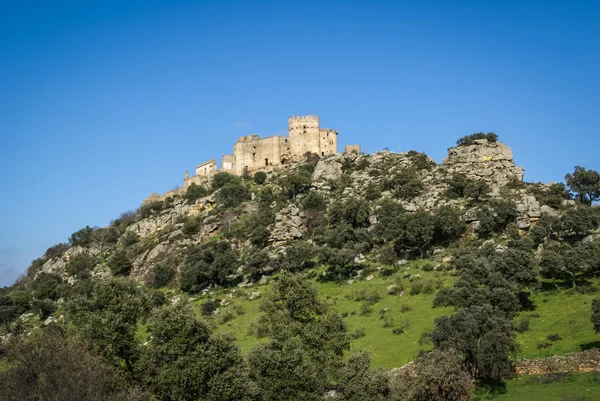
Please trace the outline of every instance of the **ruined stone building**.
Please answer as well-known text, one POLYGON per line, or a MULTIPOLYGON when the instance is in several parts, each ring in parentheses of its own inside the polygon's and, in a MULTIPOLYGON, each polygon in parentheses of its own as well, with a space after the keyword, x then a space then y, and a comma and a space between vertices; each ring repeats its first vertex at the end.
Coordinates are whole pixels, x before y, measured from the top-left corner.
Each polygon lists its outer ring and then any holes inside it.
POLYGON ((177 190, 170 191, 162 195, 152 194, 147 200, 161 200, 171 196, 184 193, 192 183, 199 184, 205 181, 218 172, 222 171, 241 176, 246 170, 250 173, 258 171, 269 171, 277 168, 281 168, 296 162, 303 160, 305 153, 313 153, 323 157, 337 153, 337 140, 338 132, 332 129, 320 128, 318 116, 307 115, 309 116, 293 116, 288 119, 288 137, 282 136, 274 136, 261 138, 256 134, 240 137, 234 145, 232 154, 222 156, 221 170, 217 166, 217 161, 213 159, 200 164, 196 168, 195 175, 190 177, 187 171, 184 178, 183 187, 177 190))

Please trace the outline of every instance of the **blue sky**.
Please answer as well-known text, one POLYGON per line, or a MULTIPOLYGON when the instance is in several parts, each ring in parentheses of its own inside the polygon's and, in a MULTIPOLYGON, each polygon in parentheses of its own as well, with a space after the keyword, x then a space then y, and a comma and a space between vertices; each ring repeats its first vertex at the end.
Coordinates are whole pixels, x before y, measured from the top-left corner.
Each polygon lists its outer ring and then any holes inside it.
POLYGON ((52 1, 4 0, 0 2, 0 185, 2 189, 0 213, 0 285, 10 284, 38 255, 86 225, 103 226, 123 212, 135 208, 152 192, 164 192, 181 183, 184 172, 205 160, 230 153, 236 137, 256 132, 264 136, 285 132, 289 115, 321 115, 321 126, 338 129, 340 144, 359 143, 367 153, 387 147, 394 151, 419 150, 440 162, 458 137, 477 131, 495 131, 515 152, 515 161, 526 168, 526 181, 559 181, 578 164, 599 171, 600 125, 600 2, 596 1, 256 1, 52 1))

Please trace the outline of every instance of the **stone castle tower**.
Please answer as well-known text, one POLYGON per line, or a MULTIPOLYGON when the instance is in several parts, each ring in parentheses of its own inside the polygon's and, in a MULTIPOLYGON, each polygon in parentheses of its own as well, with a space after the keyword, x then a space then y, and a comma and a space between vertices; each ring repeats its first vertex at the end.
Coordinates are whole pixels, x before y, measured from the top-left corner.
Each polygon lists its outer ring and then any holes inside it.
POLYGON ((206 181, 216 173, 222 171, 241 176, 246 171, 250 173, 258 171, 268 171, 279 168, 284 168, 291 164, 302 161, 307 153, 318 154, 320 157, 337 154, 337 141, 338 131, 319 127, 319 116, 306 115, 308 116, 293 116, 288 119, 288 137, 278 135, 269 137, 261 138, 256 134, 239 137, 233 147, 233 154, 222 155, 221 169, 217 169, 217 159, 212 159, 197 166, 195 175, 190 177, 187 171, 181 189, 170 191, 162 195, 154 194, 145 201, 160 200, 166 197, 184 193, 191 184, 200 184, 206 181))

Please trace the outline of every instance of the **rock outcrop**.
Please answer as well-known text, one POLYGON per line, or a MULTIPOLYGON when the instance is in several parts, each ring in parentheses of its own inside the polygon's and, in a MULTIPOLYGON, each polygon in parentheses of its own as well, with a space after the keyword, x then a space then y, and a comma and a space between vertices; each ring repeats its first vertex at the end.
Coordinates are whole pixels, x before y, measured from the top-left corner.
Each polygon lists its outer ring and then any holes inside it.
POLYGON ((271 227, 271 232, 270 239, 274 242, 279 242, 291 239, 301 238, 306 231, 305 216, 304 212, 299 209, 296 205, 292 204, 277 213, 275 222, 271 227))
POLYGON ((508 146, 500 142, 490 142, 486 139, 474 140, 475 143, 471 145, 454 147, 449 149, 448 155, 444 160, 442 164, 442 170, 450 179, 453 174, 458 173, 464 174, 467 178, 480 181, 484 181, 491 186, 501 187, 514 180, 522 181, 524 168, 516 166, 513 160, 513 152, 508 146))

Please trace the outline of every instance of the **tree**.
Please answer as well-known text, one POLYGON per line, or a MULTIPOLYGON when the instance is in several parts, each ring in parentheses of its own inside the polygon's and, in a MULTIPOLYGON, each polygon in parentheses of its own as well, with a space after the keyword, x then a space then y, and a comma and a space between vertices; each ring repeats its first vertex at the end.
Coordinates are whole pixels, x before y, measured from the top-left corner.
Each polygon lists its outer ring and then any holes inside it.
POLYGON ((372 372, 370 368, 371 362, 369 355, 365 352, 359 352, 359 353, 351 355, 346 365, 340 371, 340 376, 337 388, 337 394, 335 400, 344 401, 386 401, 390 391, 386 372, 380 369, 372 372))
POLYGON ((592 300, 592 312, 591 321, 593 325, 596 334, 600 334, 600 299, 598 298, 597 298, 592 300))
POLYGON ((417 248, 419 250, 421 258, 423 258, 432 241, 435 229, 435 221, 433 216, 429 213, 425 211, 420 210, 406 217, 402 238, 401 236, 401 245, 417 248))
POLYGON ((237 253, 232 250, 230 244, 225 241, 215 241, 200 245, 195 245, 191 246, 186 249, 184 262, 181 268, 180 286, 183 291, 190 292, 197 292, 203 287, 211 284, 216 285, 224 284, 227 280, 229 275, 233 274, 239 265, 237 253))
POLYGON ((369 223, 370 210, 368 206, 368 203, 361 199, 357 198, 349 198, 342 202, 340 202, 331 205, 329 213, 332 226, 333 225, 338 225, 344 223, 349 225, 354 228, 364 227, 368 227, 369 223))
POLYGON ((41 272, 32 283, 34 297, 38 299, 48 299, 55 300, 58 298, 58 294, 57 290, 62 281, 59 276, 52 274, 41 272))
POLYGON ((259 185, 261 185, 265 183, 267 176, 267 174, 266 173, 262 171, 259 171, 254 174, 254 182, 259 185))
POLYGON ((127 256, 125 251, 121 250, 118 250, 109 258, 108 263, 112 273, 115 275, 125 275, 123 276, 129 275, 132 268, 132 264, 127 256))
POLYGON ((292 199, 299 195, 307 192, 310 188, 312 178, 310 173, 306 171, 302 170, 297 172, 289 173, 288 175, 280 177, 279 183, 282 188, 282 192, 288 199, 292 199))
POLYGON ((441 244, 448 243, 457 239, 463 234, 466 228, 466 224, 460 211, 449 206, 441 206, 436 212, 434 216, 434 223, 435 227, 434 234, 434 242, 441 244))
POLYGON ((466 146, 474 144, 476 140, 485 139, 489 142, 497 142, 498 138, 498 135, 492 132, 486 133, 481 132, 476 133, 459 138, 456 142, 457 146, 466 146))
POLYGON ((69 275, 74 276, 81 278, 88 277, 91 271, 96 265, 98 261, 96 257, 88 253, 84 252, 73 256, 65 266, 65 270, 69 275))
POLYGON ((488 304, 459 309, 454 315, 440 317, 435 320, 435 327, 431 334, 432 340, 436 348, 445 349, 453 348, 460 352, 464 355, 465 362, 473 376, 479 379, 496 381, 512 377, 514 370, 516 353, 518 349, 513 328, 513 320, 506 318, 499 309, 488 304))
MULTIPOLYGON (((7 357, 7 369, 0 372, 0 399, 7 401, 38 400, 53 401, 61 401, 65 400, 80 401, 96 400, 101 401, 114 400, 117 395, 111 390, 118 386, 118 380, 113 369, 98 358, 87 351, 86 345, 81 342, 66 338, 64 334, 57 329, 47 329, 41 332, 33 332, 31 336, 25 336, 9 346, 7 357)), ((139 397, 135 399, 140 401, 147 398, 139 397)))
POLYGON ((102 356, 109 364, 119 369, 124 365, 127 373, 132 375, 134 366, 139 356, 139 350, 136 338, 137 322, 148 312, 145 298, 141 288, 136 286, 133 282, 123 278, 115 278, 96 282, 92 293, 87 297, 76 297, 67 303, 66 314, 68 321, 72 323, 75 335, 82 339, 97 353, 102 356))
POLYGON ((575 166, 573 174, 570 173, 565 176, 566 182, 569 189, 581 203, 589 205, 600 199, 600 174, 596 171, 592 170, 588 170, 580 166, 575 166))
POLYGON ((149 342, 145 348, 139 365, 145 381, 158 399, 169 401, 183 401, 202 400, 211 401, 248 400, 248 378, 246 369, 239 349, 230 335, 221 335, 213 336, 208 325, 197 319, 193 310, 184 300, 157 310, 148 321, 148 330, 151 335, 149 342))
POLYGON ((175 274, 174 269, 170 265, 163 263, 156 265, 154 274, 154 278, 152 284, 153 288, 160 288, 165 286, 169 284, 172 280, 175 274))
POLYGON ((405 401, 466 401, 471 400, 471 392, 474 387, 473 380, 469 373, 463 369, 461 354, 453 348, 445 350, 436 349, 426 353, 416 359, 414 371, 404 370, 391 377, 392 400, 405 401))
POLYGON ((321 400, 324 392, 332 383, 337 371, 343 364, 343 352, 349 349, 349 341, 344 321, 324 303, 318 299, 316 288, 307 280, 296 275, 283 274, 273 286, 272 293, 265 297, 260 305, 261 315, 259 323, 264 330, 269 341, 256 347, 250 351, 248 358, 251 379, 255 382, 260 390, 260 399, 265 401, 286 400, 321 400))
POLYGON ((207 196, 210 192, 203 186, 198 185, 194 183, 193 183, 188 186, 188 187, 186 191, 185 198, 186 199, 188 203, 192 204, 198 199, 207 196))
POLYGON ((228 208, 233 208, 237 206, 250 198, 250 192, 244 184, 240 182, 231 182, 225 184, 216 195, 217 201, 225 207, 228 208))
POLYGON ((556 283, 556 279, 560 279, 564 278, 566 272, 565 267, 565 261, 561 254, 555 251, 549 249, 543 251, 539 264, 541 269, 540 272, 543 277, 552 279, 553 283, 558 290, 561 290, 556 283))
POLYGON ((93 238, 92 236, 94 229, 88 226, 72 234, 69 240, 70 246, 80 246, 84 247, 90 244, 93 238))

